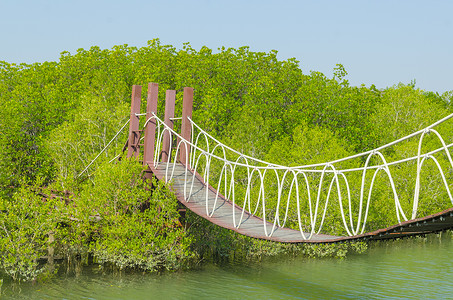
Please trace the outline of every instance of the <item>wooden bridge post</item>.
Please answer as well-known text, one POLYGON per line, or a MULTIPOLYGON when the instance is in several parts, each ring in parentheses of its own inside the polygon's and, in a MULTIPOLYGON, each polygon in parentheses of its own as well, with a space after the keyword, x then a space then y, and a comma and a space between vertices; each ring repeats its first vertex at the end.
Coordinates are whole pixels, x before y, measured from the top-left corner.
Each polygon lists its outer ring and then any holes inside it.
POLYGON ((130 122, 129 127, 129 134, 127 158, 134 156, 138 158, 139 154, 139 145, 138 147, 139 139, 139 116, 135 115, 140 113, 141 92, 142 88, 140 85, 133 85, 132 89, 131 104, 130 122))
POLYGON ((155 136, 156 126, 156 120, 154 119, 149 120, 152 116, 152 115, 157 113, 158 95, 158 83, 149 83, 148 86, 147 100, 146 119, 148 122, 145 129, 144 144, 144 150, 143 165, 147 165, 148 163, 152 163, 154 160, 155 136))
MULTIPOLYGON (((182 121, 181 130, 181 134, 182 138, 188 141, 191 141, 191 124, 188 118, 192 118, 193 98, 193 88, 189 87, 184 88, 183 100, 182 121)), ((180 152, 180 162, 186 165, 187 169, 190 167, 189 162, 189 158, 186 154, 190 155, 190 146, 187 144, 185 148, 181 143, 180 152)))
MULTIPOLYGON (((172 129, 173 129, 173 122, 172 118, 174 118, 175 108, 175 99, 176 91, 174 90, 167 90, 166 92, 165 109, 165 116, 164 121, 167 126, 172 129)), ((172 138, 170 133, 166 131, 163 136, 162 158, 162 162, 168 162, 171 154, 170 144, 172 138)))

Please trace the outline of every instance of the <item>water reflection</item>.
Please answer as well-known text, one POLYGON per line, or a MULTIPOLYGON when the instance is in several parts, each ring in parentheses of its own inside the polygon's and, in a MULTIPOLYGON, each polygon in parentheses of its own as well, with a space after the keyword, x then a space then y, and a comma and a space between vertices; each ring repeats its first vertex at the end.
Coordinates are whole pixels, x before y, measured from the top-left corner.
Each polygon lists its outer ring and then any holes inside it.
POLYGON ((375 299, 412 298, 450 298, 453 293, 451 281, 453 270, 453 263, 449 255, 453 249, 451 234, 444 234, 441 238, 433 234, 426 239, 411 239, 387 243, 373 244, 365 254, 350 256, 343 260, 331 259, 288 258, 254 264, 246 264, 234 263, 220 266, 212 265, 205 266, 200 270, 170 273, 162 275, 138 274, 114 274, 100 270, 95 267, 85 267, 78 276, 74 274, 62 275, 46 283, 13 285, 7 280, 3 283, 2 299, 210 299, 214 298, 229 299, 313 299, 334 298, 338 299, 359 298, 375 299))

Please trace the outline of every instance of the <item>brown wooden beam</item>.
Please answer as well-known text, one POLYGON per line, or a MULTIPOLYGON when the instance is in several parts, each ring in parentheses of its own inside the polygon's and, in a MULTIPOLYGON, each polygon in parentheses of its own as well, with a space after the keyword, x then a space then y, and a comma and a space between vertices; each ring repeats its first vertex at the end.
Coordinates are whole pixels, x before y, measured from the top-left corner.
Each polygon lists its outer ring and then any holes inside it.
POLYGON ((131 104, 130 122, 129 127, 129 136, 128 151, 127 156, 128 158, 133 156, 138 158, 139 154, 139 148, 138 144, 139 140, 139 116, 135 115, 140 113, 141 92, 142 88, 140 85, 133 85, 132 89, 131 104))
MULTIPOLYGON (((165 112, 165 116, 164 121, 167 126, 172 129, 173 129, 174 126, 173 121, 175 110, 175 99, 176 91, 174 90, 167 90, 166 93, 165 112)), ((169 132, 165 131, 163 136, 162 157, 162 162, 168 162, 169 158, 171 154, 171 150, 170 146, 171 142, 171 135, 169 132)))
MULTIPOLYGON (((191 124, 188 118, 192 118, 193 100, 193 88, 189 87, 184 88, 183 100, 182 121, 181 130, 181 134, 182 138, 188 141, 191 141, 191 124)), ((188 167, 190 168, 189 161, 190 149, 190 145, 183 146, 186 144, 181 142, 180 151, 180 161, 188 167)))
POLYGON ((152 115, 157 113, 158 95, 158 83, 149 83, 148 87, 147 100, 147 107, 146 114, 147 124, 145 130, 144 147, 144 151, 143 164, 146 165, 154 161, 155 140, 156 124, 156 119, 150 119, 152 115))

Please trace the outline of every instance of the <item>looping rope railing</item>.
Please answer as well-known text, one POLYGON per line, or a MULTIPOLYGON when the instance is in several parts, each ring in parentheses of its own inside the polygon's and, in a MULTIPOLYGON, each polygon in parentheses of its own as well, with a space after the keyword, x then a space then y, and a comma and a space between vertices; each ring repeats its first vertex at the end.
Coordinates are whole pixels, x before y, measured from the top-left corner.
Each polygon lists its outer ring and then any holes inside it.
POLYGON ((171 181, 175 173, 178 154, 184 150, 186 161, 178 162, 187 167, 184 176, 184 197, 187 202, 191 201, 196 174, 200 174, 206 186, 213 186, 216 192, 215 199, 209 199, 207 189, 205 197, 206 214, 210 217, 214 217, 220 196, 230 200, 233 205, 232 222, 236 228, 240 228, 249 213, 263 218, 263 229, 266 236, 271 237, 277 228, 289 225, 298 228, 304 240, 311 239, 313 235, 321 233, 326 225, 328 212, 337 206, 338 219, 344 230, 350 236, 361 234, 367 229, 367 224, 372 207, 373 193, 382 192, 375 188, 382 172, 386 176, 393 200, 395 218, 400 222, 407 221, 410 214, 412 219, 416 218, 419 206, 422 167, 427 160, 431 159, 436 166, 451 203, 453 199, 444 169, 453 170, 453 162, 449 149, 453 144, 447 144, 435 127, 452 118, 452 114, 427 127, 407 136, 372 150, 329 162, 291 167, 274 164, 241 153, 227 146, 209 134, 189 118, 192 129, 192 141, 187 141, 154 114, 146 121, 144 127, 151 120, 155 121, 157 128, 156 144, 153 163, 156 168, 163 162, 158 161, 162 152, 166 150, 169 154, 168 162, 165 166, 165 179, 171 181), (394 176, 395 170, 411 163, 416 164, 415 181, 413 192, 412 210, 408 212, 407 198, 402 202, 398 186, 394 176), (419 136, 417 155, 393 161, 386 161, 386 149, 419 136), (422 154, 423 142, 427 134, 433 133, 442 146, 422 154), (162 149, 164 137, 170 139, 169 149, 162 149), (239 216, 236 211, 235 206, 241 207, 242 211, 239 216), (333 201, 335 187, 337 203, 333 201))

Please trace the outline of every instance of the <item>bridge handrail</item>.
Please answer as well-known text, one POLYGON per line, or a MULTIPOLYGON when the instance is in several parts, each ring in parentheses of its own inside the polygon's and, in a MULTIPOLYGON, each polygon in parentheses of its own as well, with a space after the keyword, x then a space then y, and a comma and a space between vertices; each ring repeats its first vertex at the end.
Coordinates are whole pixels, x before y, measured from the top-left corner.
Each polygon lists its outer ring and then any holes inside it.
MULTIPOLYGON (((196 144, 186 140, 177 132, 164 123, 158 116, 153 113, 151 117, 147 119, 143 127, 145 127, 150 120, 155 119, 159 122, 159 126, 163 125, 167 131, 169 131, 181 140, 183 140, 192 147, 203 153, 209 154, 212 157, 227 163, 244 167, 253 167, 257 169, 267 170, 272 170, 276 169, 281 170, 290 170, 314 173, 332 173, 337 172, 342 173, 358 171, 362 171, 366 169, 378 169, 386 166, 390 166, 409 161, 419 159, 418 155, 396 161, 370 166, 339 170, 335 170, 305 169, 309 167, 322 167, 355 158, 375 153, 380 150, 391 146, 427 131, 428 130, 436 126, 453 117, 453 113, 437 122, 432 124, 427 127, 393 142, 377 148, 365 152, 340 159, 328 162, 316 164, 290 167, 275 164, 257 159, 241 153, 220 142, 203 130, 191 120, 192 123, 196 125, 197 129, 201 129, 206 135, 235 153, 243 157, 245 157, 267 165, 268 166, 257 166, 235 162, 236 161, 231 161, 211 153, 197 146, 196 144)), ((419 155, 422 156, 428 156, 439 152, 453 146, 452 142, 445 147, 441 147, 426 153, 419 155)))
MULTIPOLYGON (((403 209, 389 167, 400 163, 417 160, 417 179, 419 180, 421 166, 426 159, 433 159, 441 173, 443 182, 448 190, 448 194, 453 204, 453 199, 441 167, 433 154, 445 150, 453 168, 453 163, 448 149, 453 146, 453 143, 447 145, 434 127, 452 118, 452 114, 418 131, 392 142, 369 151, 324 163, 290 167, 273 164, 241 153, 222 143, 205 131, 189 117, 188 119, 192 127, 192 136, 190 141, 185 139, 156 115, 152 113, 151 117, 146 120, 144 128, 151 120, 155 120, 158 130, 157 142, 154 157, 154 166, 157 167, 161 141, 165 132, 177 137, 179 141, 176 147, 176 155, 181 151, 186 151, 187 163, 196 171, 201 157, 206 157, 206 169, 203 177, 207 186, 209 183, 211 158, 224 163, 220 173, 219 186, 227 171, 234 177, 236 167, 246 167, 248 184, 242 209, 242 213, 238 223, 233 210, 233 223, 238 229, 242 222, 247 204, 250 213, 255 214, 258 207, 262 205, 265 234, 271 237, 277 226, 284 226, 288 215, 289 200, 292 193, 296 193, 297 204, 299 208, 299 199, 298 176, 304 175, 306 181, 310 212, 310 232, 303 233, 300 216, 298 222, 303 239, 309 239, 320 232, 325 220, 330 195, 335 182, 341 210, 341 218, 348 235, 355 235, 364 232, 367 220, 373 186, 377 175, 381 169, 387 174, 393 192, 397 221, 408 221, 403 209), (278 196, 277 210, 274 217, 272 229, 269 231, 266 224, 266 218, 264 188, 264 178, 268 170, 276 173, 278 184, 278 196), (421 135, 417 155, 396 161, 388 162, 380 151, 417 135, 421 135), (357 219, 353 220, 353 215, 348 180, 343 173, 355 171, 363 171, 358 208, 357 219), (435 133, 441 142, 443 147, 421 154, 421 147, 424 135, 431 132, 435 133), (344 169, 337 169, 333 164, 367 155, 365 166, 356 168, 344 169), (305 173, 320 173, 320 180, 318 184, 316 201, 312 203, 310 199, 310 188, 305 173), (260 189, 256 204, 255 212, 251 211, 250 179, 259 175, 260 189), (282 223, 279 216, 282 194, 284 180, 291 180, 290 189, 287 196, 286 212, 282 223), (349 205, 349 223, 343 207, 339 183, 340 178, 344 181, 348 190, 347 197, 349 205), (328 182, 328 189, 325 205, 320 194, 324 179, 328 182), (365 186, 366 173, 369 170, 375 170, 370 187, 365 186), (228 160, 225 153, 226 149, 233 152, 239 157, 235 160, 228 160), (369 165, 373 156, 379 157, 381 163, 374 165, 369 165), (207 150, 198 144, 201 135, 206 143, 207 150), (215 154, 216 149, 220 149, 224 152, 222 157, 215 154), (199 131, 196 140, 193 142, 195 129, 199 131), (275 172, 279 170, 284 171, 283 178, 275 172), (215 141, 215 145, 211 150, 209 140, 215 141), (333 178, 327 180, 326 174, 333 174, 333 178), (255 165, 250 162, 266 165, 255 165), (187 152, 190 146, 190 153, 187 152)), ((235 204, 234 182, 225 180, 225 196, 235 204), (230 189, 227 193, 227 182, 230 189)), ((184 195, 188 202, 191 197, 195 172, 192 176, 192 184, 184 185, 184 195)), ((418 191, 420 185, 418 180, 413 205, 412 218, 415 218, 418 207, 418 191)), ((215 210, 211 208, 206 197, 206 214, 211 217, 215 210)), ((169 165, 167 165, 165 177, 170 179, 173 175, 167 177, 169 165)), ((214 208, 219 194, 217 190, 214 208)), ((174 173, 175 163, 172 169, 170 174, 174 173)), ((188 175, 185 173, 186 181, 188 175)))
MULTIPOLYGON (((299 170, 309 172, 323 172, 323 170, 318 170, 308 169, 306 168, 322 167, 364 156, 372 154, 384 149, 390 147, 403 141, 424 133, 430 132, 431 129, 453 117, 453 113, 442 119, 418 131, 403 137, 390 143, 384 145, 371 150, 339 159, 327 162, 315 164, 295 166, 290 167, 276 164, 254 158, 235 150, 219 141, 195 123, 192 119, 188 118, 191 123, 202 133, 217 143, 240 156, 245 157, 254 161, 268 165, 266 166, 255 166, 256 168, 263 169, 282 169, 299 170)), ((415 160, 420 156, 417 155, 412 157, 407 158, 396 161, 390 162, 384 165, 377 165, 366 167, 367 169, 376 169, 381 167, 394 165, 403 162, 415 160)), ((365 167, 360 167, 358 168, 354 168, 341 170, 341 172, 348 172, 364 170, 365 167)), ((441 147, 432 151, 422 155, 431 155, 445 149, 445 147, 441 147)), ((212 156, 218 159, 225 160, 222 158, 212 154, 212 156)), ((450 148, 453 144, 453 143, 446 145, 446 148, 450 148)), ((241 166, 249 166, 251 165, 237 164, 241 166)), ((328 170, 325 172, 333 172, 332 170, 328 170)), ((188 141, 191 145, 195 146, 194 144, 188 141)), ((176 134, 178 133, 172 131, 176 134)), ((199 149, 201 148, 195 147, 199 149)))
POLYGON ((372 153, 389 147, 408 139, 421 134, 424 132, 428 131, 433 128, 442 123, 453 117, 453 114, 450 114, 442 119, 420 130, 389 143, 371 150, 366 151, 358 154, 353 155, 343 158, 324 163, 308 165, 299 166, 296 168, 305 168, 309 167, 322 166, 328 164, 332 164, 352 159, 371 154, 372 153))
POLYGON ((238 155, 257 162, 260 163, 270 166, 274 166, 278 167, 287 168, 286 166, 281 165, 272 163, 262 160, 253 157, 240 152, 224 144, 204 130, 189 117, 188 118, 188 119, 192 125, 196 127, 199 131, 212 140, 223 147, 238 155))

